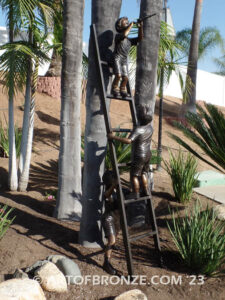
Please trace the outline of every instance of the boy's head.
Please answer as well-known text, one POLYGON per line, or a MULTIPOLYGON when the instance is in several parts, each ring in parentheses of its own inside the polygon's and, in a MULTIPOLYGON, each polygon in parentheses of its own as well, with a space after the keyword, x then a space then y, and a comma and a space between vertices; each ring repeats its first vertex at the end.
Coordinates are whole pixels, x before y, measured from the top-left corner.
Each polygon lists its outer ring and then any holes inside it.
POLYGON ((152 120, 152 112, 150 108, 150 106, 146 105, 138 105, 137 110, 138 119, 140 124, 141 125, 145 125, 149 124, 152 120))
POLYGON ((115 181, 115 177, 114 172, 110 170, 106 170, 103 175, 102 179, 103 183, 106 187, 106 189, 110 187, 114 182, 115 181))
POLYGON ((116 21, 115 26, 117 32, 120 33, 127 29, 129 25, 129 21, 127 17, 122 17, 120 18, 116 21))

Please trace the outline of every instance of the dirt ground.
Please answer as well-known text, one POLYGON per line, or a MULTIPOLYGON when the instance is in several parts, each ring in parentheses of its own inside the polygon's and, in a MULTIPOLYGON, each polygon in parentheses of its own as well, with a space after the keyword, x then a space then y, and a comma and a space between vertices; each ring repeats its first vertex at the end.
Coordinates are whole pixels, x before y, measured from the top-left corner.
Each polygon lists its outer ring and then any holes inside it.
MULTIPOLYGON (((31 265, 38 260, 43 259, 52 254, 60 254, 65 255, 74 260, 79 265, 82 275, 107 275, 102 268, 104 255, 101 249, 86 249, 78 244, 79 223, 59 221, 52 217, 55 201, 46 200, 46 193, 57 189, 57 163, 59 147, 59 133, 60 101, 38 93, 36 106, 34 142, 29 188, 27 192, 8 192, 7 187, 7 178, 8 158, 0 158, 0 202, 15 208, 13 214, 17 216, 14 222, 0 242, 0 281, 9 278, 16 268, 23 268, 31 265)), ((112 299, 116 296, 125 291, 137 288, 141 289, 150 299, 160 300, 169 299, 177 300, 184 299, 194 300, 225 299, 225 278, 198 278, 180 262, 174 252, 174 246, 166 225, 166 220, 171 218, 168 209, 168 205, 173 208, 177 207, 180 212, 184 212, 185 206, 176 202, 169 177, 164 170, 160 171, 154 170, 154 186, 153 197, 165 267, 158 267, 152 239, 148 238, 133 244, 134 265, 136 274, 145 276, 150 284, 127 285, 117 284, 113 280, 110 285, 89 283, 75 286, 69 286, 69 292, 64 294, 45 293, 47 300, 71 300, 75 299, 88 300, 112 299)), ((167 120, 177 117, 181 104, 180 100, 167 97, 164 101, 164 112, 162 142, 164 159, 168 158, 168 147, 174 152, 180 147, 168 137, 168 132, 176 131, 167 120)), ((130 120, 126 104, 114 102, 111 109, 114 126, 129 126, 130 120)), ((113 264, 121 274, 126 275, 126 264, 121 234, 118 241, 119 250, 114 251, 113 264)), ((18 126, 21 126, 23 113, 21 109, 23 102, 23 94, 18 94, 15 104, 15 120, 18 126)), ((0 90, 0 119, 4 124, 4 119, 7 115, 7 98, 0 90)), ((191 208, 196 198, 199 198, 204 208, 207 204, 211 206, 218 204, 194 193, 192 201, 186 206, 191 208)), ((158 100, 154 122, 153 148, 157 147, 158 131, 158 100)), ((199 162, 199 170, 213 169, 206 164, 199 162)), ((82 102, 82 128, 84 128, 85 112, 82 102)))

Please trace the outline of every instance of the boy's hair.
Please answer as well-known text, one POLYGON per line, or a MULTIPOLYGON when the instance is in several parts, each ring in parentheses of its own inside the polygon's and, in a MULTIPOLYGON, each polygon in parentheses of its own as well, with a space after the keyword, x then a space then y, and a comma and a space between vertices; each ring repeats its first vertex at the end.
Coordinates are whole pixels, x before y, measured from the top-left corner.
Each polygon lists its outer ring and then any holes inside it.
POLYGON ((149 105, 141 104, 137 106, 137 111, 138 119, 141 125, 146 125, 152 121, 152 113, 151 109, 149 105))
POLYGON ((103 183, 106 187, 107 188, 109 188, 113 183, 115 179, 114 172, 110 170, 106 170, 103 175, 102 179, 103 183))
POLYGON ((115 28, 118 33, 120 33, 124 31, 127 27, 128 26, 124 27, 122 24, 122 21, 125 19, 129 19, 126 17, 122 17, 118 19, 115 24, 115 28))

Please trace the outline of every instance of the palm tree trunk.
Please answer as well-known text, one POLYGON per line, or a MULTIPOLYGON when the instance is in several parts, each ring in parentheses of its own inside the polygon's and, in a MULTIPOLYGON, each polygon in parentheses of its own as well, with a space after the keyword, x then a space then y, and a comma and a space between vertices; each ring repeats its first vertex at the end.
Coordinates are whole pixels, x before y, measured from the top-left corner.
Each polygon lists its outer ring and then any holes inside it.
POLYGON ((39 64, 38 59, 35 63, 35 67, 32 80, 31 95, 31 99, 29 107, 30 108, 29 113, 29 126, 27 134, 26 147, 25 153, 26 151, 26 153, 24 161, 24 166, 21 174, 19 180, 19 190, 22 191, 26 191, 28 185, 29 177, 30 164, 31 160, 32 149, 33 137, 34 123, 35 103, 35 99, 37 87, 37 83, 38 75, 39 64))
MULTIPOLYGON (((9 131, 8 135, 9 139, 9 176, 8 180, 9 188, 12 192, 13 191, 17 190, 18 186, 17 168, 16 157, 15 133, 14 122, 14 85, 13 70, 12 72, 14 61, 11 62, 10 74, 11 80, 10 79, 11 84, 9 87, 9 107, 8 111, 9 127, 9 131)), ((9 42, 11 43, 13 42, 14 32, 13 9, 13 5, 14 4, 10 3, 9 12, 9 42)))
POLYGON ((82 191, 81 184, 81 140, 80 117, 81 84, 82 76, 82 40, 83 24, 84 0, 64 0, 64 22, 62 70, 62 77, 61 86, 62 90, 61 103, 60 141, 59 163, 58 180, 59 180, 58 187, 57 206, 54 214, 58 219, 80 220, 81 214, 81 195, 82 191))
POLYGON ((195 4, 194 19, 193 17, 192 31, 190 47, 189 53, 188 64, 187 74, 186 85, 187 87, 187 81, 190 80, 191 84, 189 83, 190 87, 190 91, 187 92, 187 88, 186 87, 185 98, 185 102, 187 102, 186 107, 184 112, 189 111, 196 112, 196 93, 197 71, 197 66, 199 51, 200 26, 202 7, 203 0, 196 0, 195 4))
POLYGON ((59 54, 58 55, 54 49, 53 52, 50 65, 48 70, 45 75, 47 77, 59 77, 61 76, 62 66, 62 58, 59 54))
MULTIPOLYGON (((79 239, 81 244, 88 247, 99 247, 102 242, 101 226, 100 217, 100 213, 102 206, 102 188, 101 181, 104 170, 104 160, 106 152, 107 139, 103 113, 99 95, 98 76, 97 78, 95 57, 92 39, 90 37, 89 46, 89 56, 88 79, 87 88, 86 111, 85 145, 85 153, 83 179, 83 195, 82 202, 83 208, 79 239)), ((106 1, 98 0, 92 0, 92 24, 95 24, 101 53, 101 59, 105 60, 109 59, 110 53, 110 47, 113 42, 113 32, 115 27, 115 23, 119 16, 122 0, 110 0, 106 1)), ((109 82, 109 75, 106 69, 104 73, 105 84, 107 88, 109 82)))
POLYGON ((29 69, 27 72, 26 86, 25 99, 24 109, 23 122, 22 133, 21 144, 21 148, 19 162, 18 175, 19 179, 23 171, 25 162, 27 147, 28 134, 29 126, 29 115, 30 111, 31 95, 31 81, 32 67, 32 63, 30 58, 29 60, 29 69))
POLYGON ((160 37, 160 26, 162 7, 162 0, 142 0, 140 8, 140 16, 141 18, 145 16, 154 13, 158 14, 144 21, 144 37, 139 46, 138 45, 137 58, 136 85, 135 92, 135 100, 136 104, 146 104, 150 106, 152 110, 152 113, 154 113, 155 105, 156 94, 157 76, 158 54, 159 43, 160 37))
POLYGON ((17 167, 16 164, 16 153, 15 138, 14 119, 14 95, 13 91, 10 91, 9 94, 9 131, 8 135, 9 139, 9 183, 9 189, 12 191, 16 191, 18 187, 17 167))

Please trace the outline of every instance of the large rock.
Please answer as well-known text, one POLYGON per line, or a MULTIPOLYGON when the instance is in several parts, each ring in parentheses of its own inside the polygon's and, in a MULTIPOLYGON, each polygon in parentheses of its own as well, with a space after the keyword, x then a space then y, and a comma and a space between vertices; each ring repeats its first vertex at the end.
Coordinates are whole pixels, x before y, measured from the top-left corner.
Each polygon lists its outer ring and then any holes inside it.
POLYGON ((67 290, 67 284, 66 279, 62 272, 58 269, 56 265, 51 262, 48 262, 41 267, 35 271, 35 279, 39 281, 43 289, 50 292, 56 292, 60 293, 68 291, 67 290))
POLYGON ((16 269, 16 270, 13 275, 13 278, 18 278, 22 279, 29 278, 28 274, 24 272, 24 271, 20 269, 16 269))
POLYGON ((213 208, 215 212, 218 219, 221 220, 225 220, 225 204, 220 204, 222 205, 218 205, 213 208))
POLYGON ((56 261, 66 258, 66 256, 60 255, 51 255, 49 256, 45 259, 55 264, 58 262, 56 261))
POLYGON ((115 300, 148 300, 145 294, 141 291, 137 289, 133 289, 135 290, 131 290, 123 293, 115 298, 115 300))
POLYGON ((0 283, 0 299, 3 300, 46 300, 44 293, 39 284, 37 281, 29 279, 11 279, 0 283))
POLYGON ((72 260, 68 258, 64 258, 57 260, 56 265, 66 278, 67 282, 68 285, 72 284, 76 284, 80 283, 82 279, 80 270, 77 264, 72 260))
POLYGON ((34 263, 34 264, 29 267, 27 267, 24 271, 25 273, 29 273, 32 277, 33 276, 36 270, 48 262, 47 260, 40 260, 34 263))

